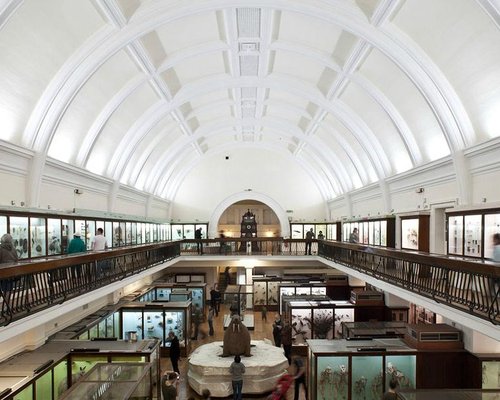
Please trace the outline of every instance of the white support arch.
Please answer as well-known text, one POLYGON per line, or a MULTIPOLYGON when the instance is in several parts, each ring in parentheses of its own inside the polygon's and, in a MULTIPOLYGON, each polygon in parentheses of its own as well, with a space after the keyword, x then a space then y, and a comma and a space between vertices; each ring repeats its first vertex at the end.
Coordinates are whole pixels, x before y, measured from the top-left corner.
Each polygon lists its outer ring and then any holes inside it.
POLYGON ((270 197, 261 193, 252 191, 246 191, 237 193, 230 196, 223 200, 214 210, 209 221, 208 238, 216 238, 218 235, 218 223, 224 211, 230 206, 240 201, 249 200, 253 200, 261 202, 270 207, 277 216, 280 223, 281 236, 286 238, 290 236, 290 228, 288 219, 285 211, 280 204, 270 197))

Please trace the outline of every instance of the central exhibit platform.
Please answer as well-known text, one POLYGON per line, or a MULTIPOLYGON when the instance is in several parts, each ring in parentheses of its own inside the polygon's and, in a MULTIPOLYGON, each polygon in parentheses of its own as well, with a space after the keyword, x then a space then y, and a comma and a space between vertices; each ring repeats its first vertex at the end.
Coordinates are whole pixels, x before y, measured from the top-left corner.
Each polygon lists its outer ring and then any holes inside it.
MULTIPOLYGON (((205 389, 209 389, 213 397, 226 397, 232 394, 231 376, 229 372, 229 367, 234 360, 233 356, 222 358, 223 342, 219 341, 200 346, 190 355, 188 369, 188 380, 190 387, 199 394, 205 389)), ((245 366, 246 371, 244 375, 243 394, 260 394, 270 392, 279 378, 289 366, 282 349, 264 341, 251 341, 251 357, 241 357, 241 361, 245 366)))

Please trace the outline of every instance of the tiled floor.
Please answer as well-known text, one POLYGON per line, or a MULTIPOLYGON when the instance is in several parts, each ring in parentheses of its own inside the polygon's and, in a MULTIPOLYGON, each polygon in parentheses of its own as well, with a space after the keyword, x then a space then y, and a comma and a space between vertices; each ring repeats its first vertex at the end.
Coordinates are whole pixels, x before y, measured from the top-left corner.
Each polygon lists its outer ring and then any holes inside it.
MULTIPOLYGON (((255 329, 250 331, 252 340, 260 340, 266 338, 272 341, 272 323, 274 319, 275 313, 269 311, 267 317, 267 322, 262 320, 260 312, 254 312, 255 329)), ((188 363, 187 358, 181 358, 179 365, 181 376, 179 388, 178 400, 187 400, 191 395, 196 399, 202 399, 197 393, 189 387, 187 380, 188 363)), ((199 340, 192 342, 192 350, 201 345, 215 341, 222 341, 224 333, 223 326, 223 316, 229 312, 223 305, 219 314, 214 320, 214 336, 201 339, 201 334, 199 340)), ((169 358, 162 358, 161 363, 162 371, 171 370, 171 364, 169 358)), ((269 393, 263 395, 243 396, 244 399, 268 399, 269 393)), ((288 394, 288 399, 293 399, 293 385, 288 394)), ((205 322, 202 326, 203 331, 208 332, 208 324, 205 322)), ((299 400, 305 399, 304 393, 301 393, 299 400)), ((232 399, 231 395, 225 399, 232 399)))

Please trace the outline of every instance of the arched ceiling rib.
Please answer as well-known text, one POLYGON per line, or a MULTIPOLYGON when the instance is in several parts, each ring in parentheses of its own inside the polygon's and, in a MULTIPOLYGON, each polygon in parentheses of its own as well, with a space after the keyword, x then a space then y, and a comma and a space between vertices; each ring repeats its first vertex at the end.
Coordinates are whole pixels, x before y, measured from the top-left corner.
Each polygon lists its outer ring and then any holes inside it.
MULTIPOLYGON (((287 154, 312 177, 325 200, 398 173, 395 152, 402 153, 410 169, 434 160, 427 138, 436 138, 436 143, 446 143, 452 153, 474 144, 477 138, 468 110, 441 68, 420 45, 420 38, 409 36, 397 17, 407 8, 415 7, 415 0, 338 1, 259 0, 250 4, 246 1, 214 0, 179 2, 137 0, 133 5, 123 0, 83 0, 96 9, 102 20, 93 22, 98 29, 75 47, 46 86, 25 125, 21 143, 42 154, 57 154, 57 148, 80 114, 90 122, 66 157, 77 166, 90 169, 118 181, 173 199, 185 176, 206 158, 233 146, 260 147, 287 154), (117 53, 135 73, 109 84, 112 95, 99 90, 99 71, 118 68, 117 53), (100 97, 101 109, 86 116, 78 108, 94 100, 89 94, 100 97), (412 91, 406 96, 397 91, 377 60, 391 66, 395 84, 412 91), (132 108, 137 105, 130 122, 117 123, 117 118, 132 108), (102 155, 111 145, 115 152, 104 160, 102 155), (419 122, 417 114, 426 115, 425 121, 419 122)), ((0 30, 15 22, 16 13, 24 7, 32 7, 34 0, 10 0, 0 10, 0 30)), ((498 26, 498 6, 486 0, 476 0, 485 11, 484 16, 498 26)), ((57 7, 61 0, 47 0, 46 7, 57 7)), ((471 7, 465 0, 456 0, 457 7, 471 7)))

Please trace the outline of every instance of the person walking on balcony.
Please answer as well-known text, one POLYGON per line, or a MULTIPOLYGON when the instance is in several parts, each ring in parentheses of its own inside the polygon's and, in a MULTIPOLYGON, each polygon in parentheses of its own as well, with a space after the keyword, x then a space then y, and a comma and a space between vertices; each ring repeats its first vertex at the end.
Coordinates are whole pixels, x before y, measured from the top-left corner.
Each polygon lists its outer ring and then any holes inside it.
POLYGON ((311 249, 312 247, 312 241, 314 240, 315 236, 315 234, 313 228, 310 229, 310 230, 306 232, 305 245, 305 254, 308 255, 312 255, 311 249))
POLYGON ((195 230, 195 239, 198 241, 196 242, 197 248, 197 253, 201 255, 203 254, 203 250, 202 233, 202 229, 201 227, 195 230))
MULTIPOLYGON (((86 247, 85 243, 81 238, 81 232, 75 232, 73 238, 70 242, 66 253, 70 254, 81 253, 86 252, 86 247)), ((71 267, 72 278, 77 281, 80 281, 82 274, 82 267, 80 263, 71 267)))
MULTIPOLYGON (((10 234, 6 233, 1 237, 0 242, 0 264, 14 262, 18 261, 18 255, 16 250, 13 244, 13 239, 10 234)), ((2 280, 0 289, 3 297, 4 303, 8 303, 9 298, 14 285, 12 278, 10 279, 2 280)))
POLYGON ((354 228, 352 232, 349 237, 349 243, 359 243, 359 239, 358 228, 354 228))
MULTIPOLYGON (((91 251, 99 251, 106 250, 108 246, 107 245, 107 240, 104 235, 104 232, 102 228, 97 228, 97 232, 92 241, 91 246, 91 251)), ((97 276, 99 277, 109 275, 111 267, 110 260, 98 260, 96 266, 97 264, 97 276)))

